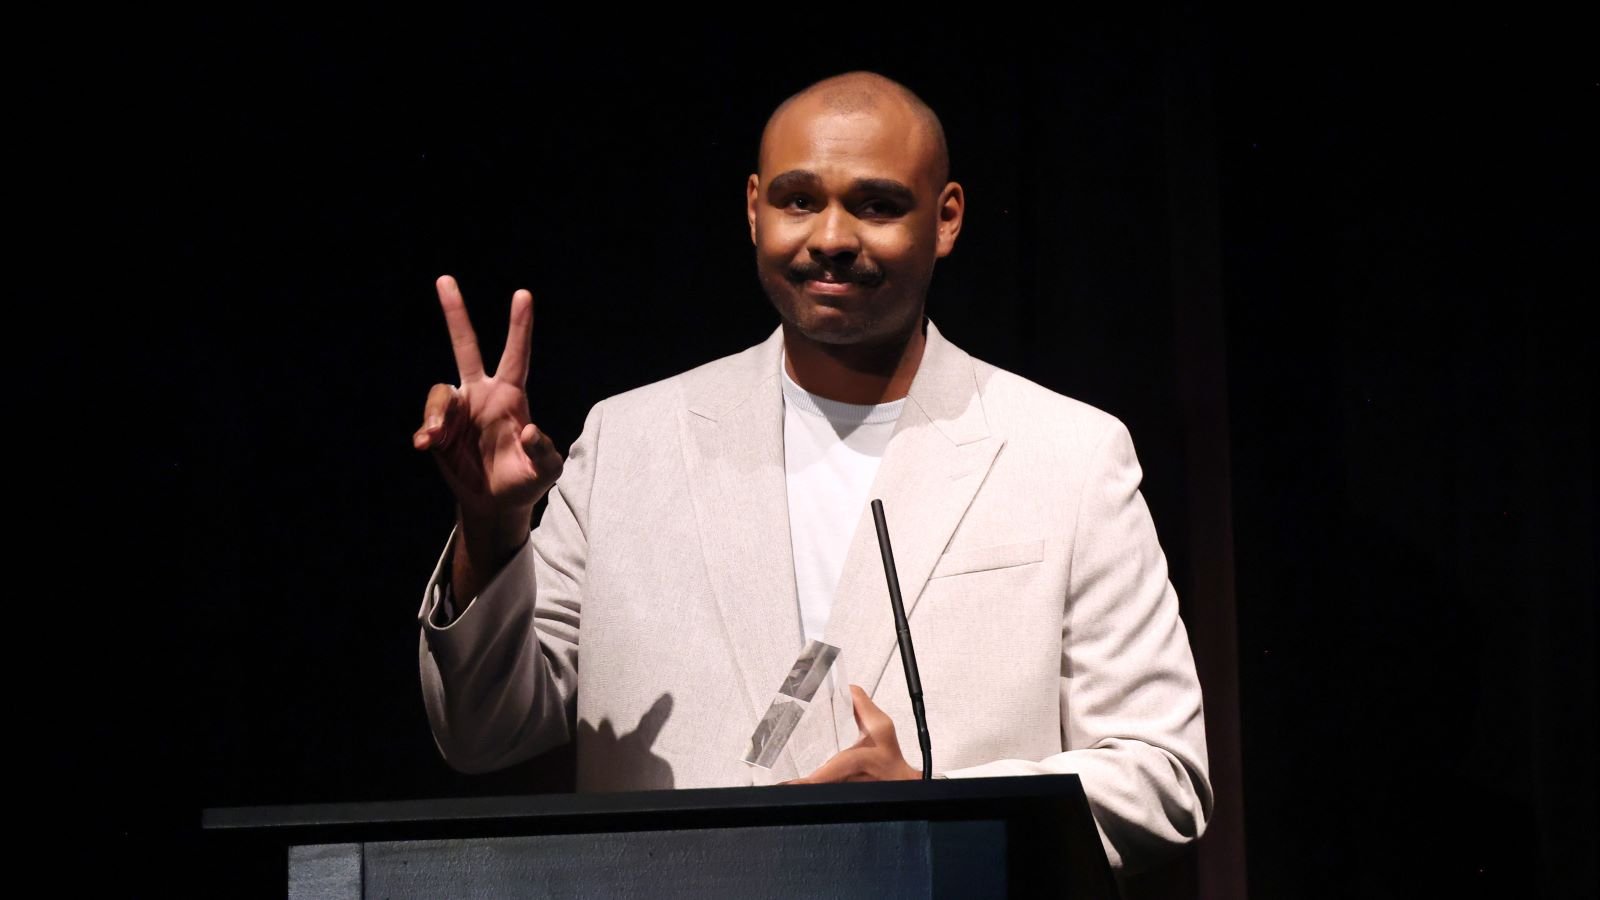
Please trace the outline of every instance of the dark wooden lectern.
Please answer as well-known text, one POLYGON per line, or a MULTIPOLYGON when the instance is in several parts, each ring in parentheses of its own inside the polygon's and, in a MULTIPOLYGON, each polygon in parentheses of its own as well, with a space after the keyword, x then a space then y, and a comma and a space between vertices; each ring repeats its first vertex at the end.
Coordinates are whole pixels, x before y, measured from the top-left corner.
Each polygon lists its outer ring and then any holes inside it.
POLYGON ((203 821, 217 896, 286 896, 300 900, 353 900, 360 898, 537 897, 818 897, 841 898, 1047 896, 1081 898, 1115 897, 1116 888, 1076 775, 904 782, 455 799, 206 810, 203 821))

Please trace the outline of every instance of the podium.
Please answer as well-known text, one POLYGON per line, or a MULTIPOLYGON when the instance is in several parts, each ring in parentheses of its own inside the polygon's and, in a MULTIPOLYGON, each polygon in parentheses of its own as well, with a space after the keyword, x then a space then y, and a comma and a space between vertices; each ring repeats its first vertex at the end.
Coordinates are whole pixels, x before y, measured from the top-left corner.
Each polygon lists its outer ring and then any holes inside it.
POLYGON ((888 898, 911 897, 1115 897, 1117 891, 1077 775, 685 790, 610 794, 574 794, 207 809, 202 817, 208 872, 217 896, 289 897, 298 900, 355 900, 359 898, 541 897, 771 897, 888 898))

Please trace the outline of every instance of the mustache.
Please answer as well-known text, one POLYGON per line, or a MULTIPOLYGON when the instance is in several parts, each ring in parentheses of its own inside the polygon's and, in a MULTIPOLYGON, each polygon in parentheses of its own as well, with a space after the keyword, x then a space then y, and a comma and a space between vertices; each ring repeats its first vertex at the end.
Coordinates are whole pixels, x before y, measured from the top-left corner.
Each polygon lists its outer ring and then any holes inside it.
POLYGON ((884 277, 882 269, 859 261, 845 267, 832 267, 823 265, 816 262, 796 263, 789 266, 788 275, 793 282, 800 283, 809 280, 827 280, 830 276, 833 281, 856 284, 866 287, 873 287, 881 283, 884 277))

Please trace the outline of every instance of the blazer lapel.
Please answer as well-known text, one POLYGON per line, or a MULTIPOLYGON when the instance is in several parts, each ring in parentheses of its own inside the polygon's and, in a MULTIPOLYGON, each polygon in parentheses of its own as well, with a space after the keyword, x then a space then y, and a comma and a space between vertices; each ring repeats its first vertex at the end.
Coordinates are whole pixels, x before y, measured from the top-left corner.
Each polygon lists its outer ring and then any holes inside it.
POLYGON ((983 412, 971 357, 944 340, 930 321, 923 359, 909 393, 909 398, 879 466, 868 504, 860 515, 833 604, 827 641, 842 648, 836 667, 841 692, 833 710, 839 744, 851 743, 856 732, 846 684, 858 684, 871 696, 898 647, 892 611, 870 506, 870 499, 882 499, 904 605, 911 622, 925 584, 1005 441, 990 434, 983 412))
MULTIPOLYGON (((689 489, 705 556, 706 569, 749 706, 751 726, 760 719, 802 646, 789 525, 783 446, 783 402, 778 374, 782 330, 723 367, 703 369, 687 378, 688 408, 679 418, 689 489)), ((773 770, 775 780, 798 775, 792 751, 787 749, 773 770)))

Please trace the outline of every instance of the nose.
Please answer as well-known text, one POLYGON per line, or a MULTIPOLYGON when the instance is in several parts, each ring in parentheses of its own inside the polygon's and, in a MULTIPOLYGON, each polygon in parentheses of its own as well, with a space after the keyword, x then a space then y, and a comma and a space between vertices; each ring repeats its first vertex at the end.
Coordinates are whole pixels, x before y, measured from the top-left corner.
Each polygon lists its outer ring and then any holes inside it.
POLYGON ((860 252, 860 239, 857 229, 859 221, 840 205, 834 202, 816 216, 808 244, 808 249, 814 257, 823 256, 833 259, 852 257, 860 252))

